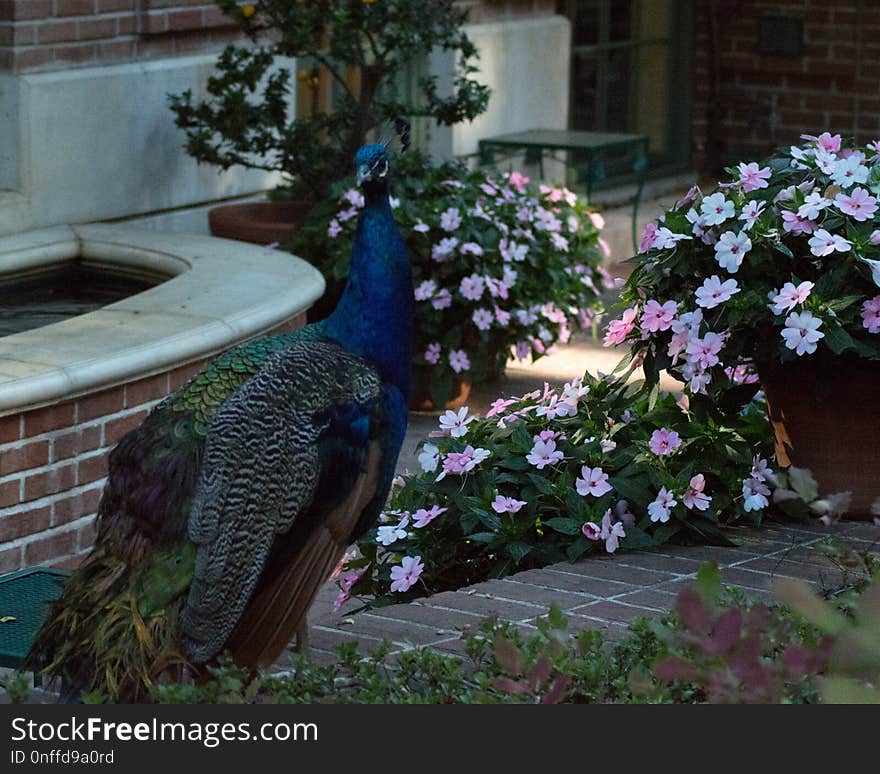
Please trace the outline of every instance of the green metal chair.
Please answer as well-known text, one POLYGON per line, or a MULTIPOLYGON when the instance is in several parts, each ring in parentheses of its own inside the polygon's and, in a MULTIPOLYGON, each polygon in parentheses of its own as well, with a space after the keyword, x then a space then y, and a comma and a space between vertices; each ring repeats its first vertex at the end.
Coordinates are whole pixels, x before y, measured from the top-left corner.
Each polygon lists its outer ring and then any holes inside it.
MULTIPOLYGON (((69 573, 51 568, 34 567, 24 569, 14 573, 0 576, 0 667, 20 668, 28 654, 35 635, 47 614, 49 605, 60 596, 63 582, 69 573)), ((40 685, 42 681, 39 672, 34 672, 34 685, 40 685)))

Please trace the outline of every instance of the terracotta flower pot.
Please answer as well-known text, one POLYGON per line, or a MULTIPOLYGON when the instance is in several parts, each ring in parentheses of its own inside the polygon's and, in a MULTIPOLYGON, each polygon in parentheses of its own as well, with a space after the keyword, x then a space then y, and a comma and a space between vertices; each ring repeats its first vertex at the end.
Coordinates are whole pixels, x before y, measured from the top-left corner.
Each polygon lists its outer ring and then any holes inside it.
POLYGON ((209 210, 209 225, 211 233, 214 236, 263 245, 278 243, 282 245, 290 241, 296 229, 303 221, 310 208, 310 204, 304 201, 262 201, 218 206, 209 210))
POLYGON ((880 496, 880 457, 876 454, 880 428, 880 363, 853 358, 824 358, 817 354, 792 363, 760 368, 761 381, 767 398, 770 419, 774 428, 776 455, 781 466, 793 465, 810 469, 818 483, 820 496, 849 490, 852 494, 849 518, 871 518, 870 507, 880 496))
POLYGON ((431 395, 430 384, 423 379, 419 379, 419 373, 416 368, 413 390, 409 408, 413 411, 432 412, 458 409, 466 403, 469 397, 471 388, 471 382, 453 378, 451 396, 444 406, 439 407, 434 404, 431 395))

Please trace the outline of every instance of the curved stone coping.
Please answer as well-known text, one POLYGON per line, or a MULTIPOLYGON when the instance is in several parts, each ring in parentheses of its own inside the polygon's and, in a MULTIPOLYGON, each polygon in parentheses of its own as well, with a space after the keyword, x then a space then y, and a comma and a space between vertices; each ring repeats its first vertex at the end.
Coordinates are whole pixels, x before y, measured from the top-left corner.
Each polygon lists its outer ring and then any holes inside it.
POLYGON ((277 326, 309 308, 324 293, 324 277, 308 263, 290 254, 240 242, 209 237, 158 233, 120 225, 99 224, 57 227, 0 238, 0 275, 82 257, 173 275, 161 285, 84 315, 47 326, 0 338, 0 415, 45 404, 137 378, 205 356, 277 326))

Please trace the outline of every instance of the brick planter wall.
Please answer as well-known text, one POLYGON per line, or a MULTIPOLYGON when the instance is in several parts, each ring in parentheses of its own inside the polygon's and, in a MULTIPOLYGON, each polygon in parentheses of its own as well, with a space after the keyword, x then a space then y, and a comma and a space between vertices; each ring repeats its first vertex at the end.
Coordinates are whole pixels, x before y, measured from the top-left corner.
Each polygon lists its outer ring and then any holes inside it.
MULTIPOLYGON (((180 386, 207 362, 208 358, 169 369, 163 372, 49 406, 0 418, 0 574, 35 565, 71 568, 77 565, 92 546, 95 535, 95 518, 106 475, 108 454, 123 435, 140 424, 153 406, 180 386)), ((302 327, 306 316, 302 314, 273 331, 279 333, 302 327)))

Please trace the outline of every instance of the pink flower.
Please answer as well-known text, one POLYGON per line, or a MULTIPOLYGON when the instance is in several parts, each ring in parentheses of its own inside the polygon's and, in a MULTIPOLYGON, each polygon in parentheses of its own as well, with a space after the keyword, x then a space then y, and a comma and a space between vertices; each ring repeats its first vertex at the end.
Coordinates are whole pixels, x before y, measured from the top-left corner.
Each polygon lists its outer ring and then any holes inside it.
POLYGON ((338 221, 334 217, 330 222, 327 233, 330 238, 334 238, 338 236, 343 230, 341 226, 338 221))
POLYGON ((768 481, 773 475, 773 471, 769 469, 767 460, 761 458, 760 455, 756 455, 754 459, 752 469, 750 473, 751 477, 755 478, 761 481, 768 481))
POLYGON ((392 582, 390 587, 392 592, 404 592, 410 589, 416 582, 424 570, 424 566, 419 555, 414 557, 404 557, 400 566, 391 567, 391 578, 392 582))
POLYGON ((704 281, 701 287, 696 290, 697 305, 704 308, 709 309, 714 308, 720 304, 730 299, 732 295, 741 292, 735 279, 728 279, 722 283, 720 279, 717 275, 713 275, 704 281))
POLYGON ((499 398, 492 403, 490 409, 486 412, 485 417, 491 417, 506 410, 510 406, 516 403, 516 400, 512 399, 503 399, 499 398))
POLYGON ((345 575, 338 580, 338 584, 340 591, 334 602, 334 611, 338 611, 346 601, 350 599, 351 593, 351 589, 367 569, 370 565, 367 565, 362 568, 357 569, 356 571, 345 575))
POLYGON ((555 464, 563 459, 564 455, 561 451, 557 450, 555 441, 539 441, 535 442, 531 450, 528 454, 526 458, 529 463, 540 470, 549 465, 555 464))
POLYGON ((499 326, 503 327, 507 327, 509 323, 511 318, 511 314, 505 310, 502 309, 495 305, 494 310, 495 314, 495 318, 499 326))
POLYGON ((530 182, 530 178, 527 177, 516 171, 512 171, 508 177, 509 184, 514 187, 517 191, 522 192, 526 185, 530 182))
POLYGON ((689 509, 696 509, 702 511, 706 511, 712 498, 704 494, 705 480, 703 474, 697 474, 690 479, 689 486, 682 499, 683 504, 689 509))
POLYGON ((515 346, 515 355, 518 360, 522 361, 529 357, 531 351, 531 347, 527 341, 518 341, 515 346))
POLYGON ((771 308, 774 313, 778 315, 791 310, 796 306, 804 302, 809 295, 814 283, 807 281, 803 281, 797 286, 790 282, 786 282, 778 293, 771 295, 771 299, 772 303, 771 308))
POLYGON ((439 424, 441 429, 447 432, 453 437, 459 438, 465 436, 468 430, 467 425, 477 419, 473 416, 468 416, 468 406, 463 406, 456 412, 448 409, 439 419, 439 424))
POLYGON ((353 218, 357 217, 358 211, 355 207, 351 207, 347 209, 339 212, 336 217, 339 222, 345 222, 353 218))
POLYGON ((430 299, 435 293, 437 289, 436 282, 431 279, 422 281, 415 289, 414 294, 415 300, 422 301, 430 299))
POLYGON ((440 225, 442 229, 448 232, 453 232, 461 225, 462 219, 458 208, 453 208, 449 208, 441 214, 440 225))
POLYGON ((818 147, 827 152, 833 153, 837 153, 840 151, 841 143, 841 134, 830 135, 830 133, 826 131, 819 135, 816 139, 818 147))
POLYGON ((649 449, 655 454, 659 456, 666 456, 671 455, 673 451, 681 446, 682 442, 679 434, 675 431, 671 431, 664 427, 653 432, 649 441, 649 449))
POLYGON ((658 301, 651 299, 646 304, 641 319, 641 325, 642 329, 652 332, 658 332, 668 330, 679 306, 675 301, 670 300, 661 305, 658 301))
POLYGON ((431 304, 434 309, 439 310, 450 307, 452 303, 452 299, 451 292, 443 287, 431 301, 431 304))
POLYGON ((861 313, 863 321, 863 325, 871 334, 880 333, 880 295, 868 300, 863 303, 861 313))
POLYGON ((814 316, 810 312, 806 311, 801 313, 793 313, 787 317, 781 334, 787 348, 794 350, 798 356, 815 353, 817 347, 817 342, 825 335, 817 329, 821 326, 822 321, 814 316))
POLYGON ((639 254, 646 252, 654 247, 657 240, 657 236, 658 226, 656 222, 648 223, 642 233, 638 250, 639 254))
POLYGON ((447 261, 454 253, 458 244, 458 239, 449 237, 451 238, 444 238, 432 248, 432 260, 439 263, 447 261))
POLYGON ((595 541, 604 540, 607 553, 613 553, 619 548, 619 539, 626 537, 623 524, 619 522, 612 523, 611 509, 607 509, 603 517, 601 527, 592 522, 588 522, 583 525, 582 532, 587 539, 595 541))
POLYGON ((552 420, 558 417, 576 416, 577 412, 577 408, 576 401, 565 400, 561 400, 554 394, 550 399, 549 404, 538 407, 535 412, 537 416, 546 416, 547 420, 552 420))
POLYGON ((442 508, 435 504, 428 510, 423 508, 416 510, 413 514, 413 528, 422 528, 449 509, 445 508, 442 508))
POLYGON ((492 298, 497 298, 508 299, 509 291, 508 287, 503 280, 498 280, 489 276, 485 276, 484 280, 492 298))
POLYGON ((426 224, 419 217, 416 223, 413 227, 413 230, 420 233, 426 233, 430 230, 430 226, 426 224))
POLYGON ((469 370, 471 366, 469 359, 464 350, 452 350, 449 354, 449 361, 450 365, 455 372, 458 373, 469 370))
POLYGON ((441 347, 440 343, 436 342, 428 344, 427 348, 424 354, 424 358, 429 364, 436 365, 439 361, 441 347))
POLYGON ((745 232, 736 233, 732 231, 725 231, 719 238, 714 247, 716 260, 722 268, 726 269, 731 273, 736 273, 742 262, 743 258, 752 246, 751 240, 745 232))
POLYGON ((771 171, 769 167, 759 168, 757 163, 752 162, 748 164, 740 163, 738 167, 740 174, 740 179, 744 193, 759 189, 768 187, 768 181, 771 176, 771 171))
POLYGON ((468 445, 463 452, 449 452, 443 462, 443 470, 436 480, 441 480, 449 473, 459 475, 469 472, 492 454, 489 450, 478 448, 468 445))
POLYGON ((677 503, 672 494, 663 487, 659 492, 656 498, 648 506, 648 513, 652 522, 660 522, 664 523, 669 521, 671 509, 675 507, 677 503))
POLYGON ((581 469, 581 476, 575 480, 576 489, 579 495, 584 496, 591 495, 596 497, 600 497, 608 492, 612 491, 613 487, 608 482, 608 475, 604 473, 601 467, 591 468, 585 464, 581 469))
POLYGON ((806 196, 803 204, 798 208, 797 213, 798 217, 816 221, 821 212, 833 203, 831 200, 827 199, 818 192, 814 192, 806 196))
POLYGON ((815 221, 800 216, 794 212, 786 210, 782 210, 781 215, 783 222, 783 230, 796 235, 803 234, 812 234, 816 227, 815 221))
POLYGON ((346 201, 355 208, 364 208, 365 201, 362 193, 356 189, 350 189, 340 198, 346 201))
POLYGON ((493 322, 494 318, 493 314, 485 308, 477 308, 472 315, 472 320, 477 328, 480 330, 489 330, 493 322))
POLYGON ((484 252, 482 247, 477 243, 473 242, 469 242, 461 245, 460 252, 463 254, 471 254, 477 256, 482 256, 484 252))
POLYGON ((476 301, 480 299, 485 289, 485 284, 483 278, 479 275, 475 273, 462 279, 459 287, 459 291, 467 300, 476 301))
POLYGON ((686 349, 686 353, 689 360, 703 369, 711 367, 715 365, 719 362, 718 354, 723 346, 724 340, 722 336, 713 332, 709 332, 702 338, 694 337, 689 340, 686 349))
POLYGON ((871 218, 877 210, 877 200, 865 189, 860 187, 854 189, 849 196, 843 193, 839 193, 835 198, 835 202, 840 210, 845 214, 850 215, 855 220, 861 222, 865 221, 871 218))
POLYGON ((592 541, 596 541, 600 539, 601 535, 601 528, 593 522, 586 522, 582 527, 582 534, 588 539, 592 541))
POLYGON ((625 310, 619 320, 614 320, 609 323, 606 335, 604 341, 604 346, 608 347, 618 345, 622 343, 630 333, 634 330, 638 313, 638 307, 634 306, 625 310))
POLYGON ((525 501, 520 501, 510 497, 506 497, 499 494, 495 498, 491 504, 492 509, 498 513, 503 513, 508 512, 513 513, 517 512, 528 503, 525 501))

